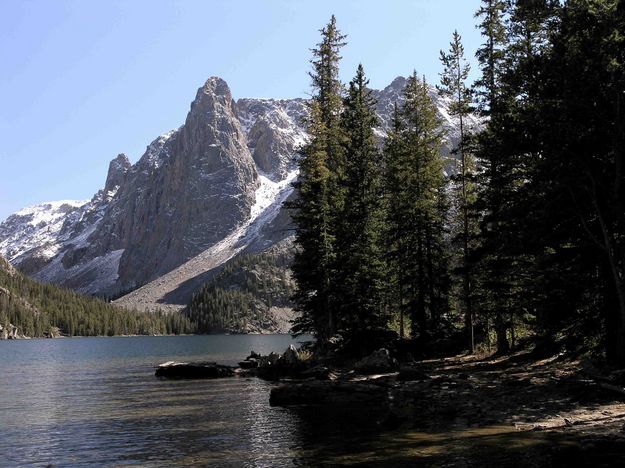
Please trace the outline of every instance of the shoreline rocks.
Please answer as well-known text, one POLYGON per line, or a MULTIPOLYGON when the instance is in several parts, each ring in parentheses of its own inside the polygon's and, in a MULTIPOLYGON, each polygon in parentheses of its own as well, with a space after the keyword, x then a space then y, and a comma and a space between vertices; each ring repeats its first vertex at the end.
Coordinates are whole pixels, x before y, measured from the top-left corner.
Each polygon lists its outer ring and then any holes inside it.
MULTIPOLYGON (((396 376, 398 367, 397 361, 391 357, 389 351, 383 348, 360 360, 353 367, 337 369, 331 368, 316 360, 310 358, 292 344, 281 354, 274 352, 263 355, 252 350, 248 356, 235 367, 221 365, 214 362, 179 362, 169 361, 158 366, 155 372, 156 377, 175 379, 198 379, 231 377, 236 375, 242 377, 255 377, 283 384, 272 389, 270 399, 271 405, 312 404, 326 402, 333 404, 370 402, 374 400, 381 402, 386 401, 388 386, 385 376, 396 376)), ((407 369, 402 369, 402 380, 424 378, 423 374, 407 372, 407 369)))
POLYGON ((29 337, 20 332, 19 328, 9 323, 6 327, 0 324, 0 340, 23 339, 28 339, 29 337))

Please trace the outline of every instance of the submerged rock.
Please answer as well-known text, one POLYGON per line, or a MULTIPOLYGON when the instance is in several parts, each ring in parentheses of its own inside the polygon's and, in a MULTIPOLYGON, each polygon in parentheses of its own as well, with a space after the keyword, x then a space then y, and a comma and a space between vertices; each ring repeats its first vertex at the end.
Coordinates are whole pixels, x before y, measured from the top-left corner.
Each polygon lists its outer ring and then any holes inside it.
POLYGON ((325 381, 315 380, 301 383, 289 383, 272 388, 270 395, 270 405, 275 406, 308 405, 357 405, 386 404, 388 391, 382 386, 368 383, 341 381, 325 381))
POLYGON ((230 366, 220 365, 216 363, 185 363, 170 361, 157 366, 155 376, 172 379, 208 379, 230 377, 235 375, 234 369, 230 366))

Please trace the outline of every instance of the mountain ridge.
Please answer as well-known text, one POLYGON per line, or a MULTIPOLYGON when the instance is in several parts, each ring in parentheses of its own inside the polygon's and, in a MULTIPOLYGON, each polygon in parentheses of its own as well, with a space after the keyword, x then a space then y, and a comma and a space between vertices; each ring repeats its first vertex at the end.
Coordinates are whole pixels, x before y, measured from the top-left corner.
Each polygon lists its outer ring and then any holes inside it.
MULTIPOLYGON (((198 91, 183 125, 160 136, 148 145, 143 156, 133 165, 123 153, 111 161, 104 188, 87 202, 67 202, 66 213, 55 213, 51 203, 36 205, 26 217, 16 213, 0 224, 0 254, 36 279, 60 284, 88 294, 115 295, 120 291, 135 290, 116 303, 148 311, 156 309, 179 310, 187 303, 193 288, 201 286, 200 279, 210 277, 210 272, 245 250, 261 251, 288 237, 290 219, 281 204, 290 194, 290 182, 296 175, 296 154, 308 138, 304 126, 307 109, 305 99, 240 98, 235 102, 226 81, 212 76, 198 91), (35 223, 38 216, 54 216, 55 223, 35 223)), ((401 101, 405 78, 399 76, 383 90, 373 90, 381 123, 376 132, 383 139, 389 127, 394 101, 401 101)), ((457 132, 457 125, 447 112, 448 101, 430 90, 450 140, 442 156, 447 158, 457 132)), ((473 116, 468 126, 479 125, 479 120, 473 116)), ((453 171, 453 161, 449 158, 446 171, 453 171)))

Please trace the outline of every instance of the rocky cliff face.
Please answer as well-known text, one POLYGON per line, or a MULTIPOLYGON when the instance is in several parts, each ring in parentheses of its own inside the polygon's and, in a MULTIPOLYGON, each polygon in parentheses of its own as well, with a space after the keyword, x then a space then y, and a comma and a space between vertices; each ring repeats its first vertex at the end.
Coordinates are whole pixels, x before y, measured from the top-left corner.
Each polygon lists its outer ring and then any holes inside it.
MULTIPOLYGON (((297 174, 295 161, 299 148, 309 139, 304 129, 307 109, 305 100, 241 99, 235 102, 226 83, 218 78, 210 78, 199 90, 183 125, 155 139, 134 166, 123 153, 111 161, 105 185, 90 201, 51 202, 22 210, 0 224, 0 254, 39 280, 58 283, 85 293, 110 295, 144 286, 122 300, 122 304, 144 309, 184 307, 190 296, 216 269, 241 252, 260 252, 292 235, 291 219, 281 205, 291 194, 290 182, 297 174)), ((375 91, 381 126, 375 131, 383 139, 389 127, 395 101, 401 102, 405 78, 399 77, 383 90, 375 91)), ((431 91, 448 134, 448 149, 458 140, 457 121, 447 114, 448 102, 431 91)), ((479 125, 478 119, 471 119, 469 126, 479 125)))
MULTIPOLYGON (((130 174, 128 183, 123 185, 115 201, 115 207, 103 220, 104 240, 119 239, 119 248, 124 248, 119 267, 120 284, 125 288, 142 284, 168 271, 203 251, 249 217, 258 183, 258 176, 235 112, 231 94, 224 80, 211 78, 199 89, 185 123, 180 129, 154 143, 130 174)), ((118 246, 108 246, 107 251, 118 246)))
POLYGON ((309 139, 305 129, 305 119, 308 113, 305 101, 301 99, 285 100, 259 99, 240 99, 237 103, 238 115, 247 134, 247 143, 250 151, 259 170, 272 180, 277 181, 284 179, 289 171, 295 167, 295 156, 298 150, 309 139))
POLYGON ((132 167, 125 155, 119 155, 110 164, 105 187, 88 202, 63 202, 42 205, 24 210, 11 217, 1 225, 2 252, 15 264, 24 268, 37 279, 59 283, 91 294, 110 294, 146 283, 190 259, 226 235, 249 217, 259 182, 256 168, 236 114, 235 103, 226 82, 218 78, 210 78, 198 91, 183 126, 158 138, 149 145, 140 160, 132 167))

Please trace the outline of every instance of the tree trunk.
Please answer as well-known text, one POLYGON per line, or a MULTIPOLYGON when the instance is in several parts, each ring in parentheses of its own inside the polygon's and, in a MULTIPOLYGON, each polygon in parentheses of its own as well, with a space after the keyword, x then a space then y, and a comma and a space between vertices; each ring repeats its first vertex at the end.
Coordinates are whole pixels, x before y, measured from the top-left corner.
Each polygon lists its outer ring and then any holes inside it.
POLYGON ((424 269, 423 244, 421 239, 418 240, 418 256, 419 260, 418 269, 418 286, 416 306, 416 316, 415 318, 418 326, 420 338, 424 337, 426 333, 426 322, 425 299, 426 282, 424 276, 424 269))
POLYGON ((615 348, 609 353, 613 358, 613 362, 621 366, 625 366, 625 291, 624 274, 622 264, 622 258, 617 252, 617 246, 611 231, 605 220, 600 206, 596 189, 596 183, 591 173, 588 174, 592 184, 592 200, 595 210, 601 231, 604 249, 609 267, 610 274, 614 287, 616 299, 616 306, 613 313, 614 317, 613 323, 615 336, 614 343, 615 348))
POLYGON ((509 342, 507 336, 507 328, 503 319, 502 311, 497 310, 496 314, 495 325, 495 329, 497 340, 497 354, 508 354, 510 351, 510 347, 509 342))
POLYGON ((403 293, 403 285, 401 280, 398 281, 399 297, 398 302, 399 306, 400 316, 400 329, 399 336, 400 334, 400 339, 403 339, 405 335, 404 330, 404 316, 403 293))

